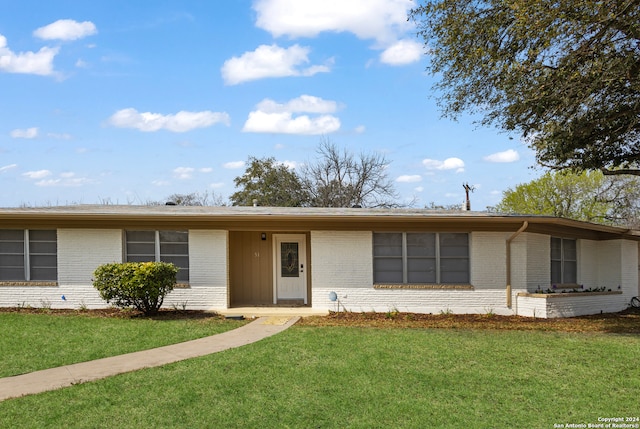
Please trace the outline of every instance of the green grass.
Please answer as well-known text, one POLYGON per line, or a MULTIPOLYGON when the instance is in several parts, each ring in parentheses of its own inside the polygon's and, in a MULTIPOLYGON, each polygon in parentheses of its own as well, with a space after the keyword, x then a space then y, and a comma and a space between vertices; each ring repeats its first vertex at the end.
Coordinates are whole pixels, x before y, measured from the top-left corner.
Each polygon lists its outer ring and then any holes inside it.
POLYGON ((639 412, 640 382, 638 367, 640 360, 640 337, 635 335, 584 334, 508 331, 345 328, 295 326, 280 334, 244 347, 169 365, 117 376, 56 391, 0 402, 0 427, 137 428, 141 427, 186 428, 419 428, 429 427, 518 428, 552 428, 554 424, 597 423, 598 417, 635 416, 639 412))
POLYGON ((43 314, 9 313, 0 313, 0 326, 2 330, 0 337, 0 348, 2 357, 0 361, 0 378, 63 365, 80 362, 172 344, 215 334, 237 327, 241 322, 226 321, 217 317, 195 319, 161 320, 146 318, 100 318, 84 316, 80 313, 66 316, 43 314))

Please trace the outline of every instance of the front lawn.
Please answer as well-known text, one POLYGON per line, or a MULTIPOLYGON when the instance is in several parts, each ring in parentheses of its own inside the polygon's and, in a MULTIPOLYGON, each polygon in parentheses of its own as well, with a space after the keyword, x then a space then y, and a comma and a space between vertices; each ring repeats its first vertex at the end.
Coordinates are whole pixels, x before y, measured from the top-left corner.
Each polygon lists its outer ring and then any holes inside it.
POLYGON ((422 428, 426 427, 521 428, 552 428, 557 425, 598 423, 598 418, 638 417, 640 336, 633 334, 621 334, 461 329, 386 328, 296 325, 283 333, 243 347, 195 359, 109 378, 56 391, 0 402, 0 427, 137 428, 142 427, 215 428, 422 428))
POLYGON ((201 313, 183 313, 184 317, 164 317, 162 313, 156 318, 136 317, 137 313, 125 312, 117 310, 103 311, 49 311, 30 309, 11 311, 4 309, 0 314, 0 326, 2 330, 0 337, 0 347, 2 357, 0 361, 0 377, 12 376, 34 371, 167 345, 212 335, 237 327, 246 322, 228 321, 213 314, 201 313))

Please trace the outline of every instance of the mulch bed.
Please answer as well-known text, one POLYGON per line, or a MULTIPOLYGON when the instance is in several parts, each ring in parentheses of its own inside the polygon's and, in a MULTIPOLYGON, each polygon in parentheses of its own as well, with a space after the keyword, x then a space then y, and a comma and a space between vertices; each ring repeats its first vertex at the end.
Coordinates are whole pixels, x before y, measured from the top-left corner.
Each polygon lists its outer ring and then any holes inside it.
POLYGON ((424 314, 393 312, 383 313, 366 312, 362 313, 348 312, 334 312, 326 316, 316 316, 303 318, 298 324, 305 326, 337 326, 391 328, 465 329, 516 330, 526 330, 568 332, 590 332, 636 334, 640 334, 640 312, 636 309, 630 309, 624 312, 565 318, 545 319, 516 316, 502 316, 491 314, 424 314))
MULTIPOLYGON (((545 319, 515 316, 503 316, 492 314, 427 314, 392 312, 383 313, 363 312, 332 312, 326 316, 311 316, 302 318, 297 324, 301 326, 332 327, 338 326, 351 327, 394 328, 450 329, 528 330, 565 332, 580 332, 634 334, 640 334, 640 310, 631 308, 619 313, 609 313, 568 318, 545 319)), ((138 311, 110 308, 91 310, 54 309, 23 307, 0 308, 0 313, 46 314, 63 316, 76 315, 107 318, 142 318, 147 317, 138 311)), ((155 316, 149 318, 161 320, 218 318, 218 314, 211 312, 187 310, 163 309, 155 316)))
POLYGON ((146 318, 162 320, 196 319, 213 318, 217 318, 221 317, 217 313, 194 310, 161 309, 156 316, 145 316, 142 312, 135 310, 126 310, 114 308, 94 309, 57 309, 26 307, 11 307, 9 308, 0 308, 0 313, 46 314, 60 316, 82 316, 100 318, 121 318, 125 319, 142 318, 146 318))

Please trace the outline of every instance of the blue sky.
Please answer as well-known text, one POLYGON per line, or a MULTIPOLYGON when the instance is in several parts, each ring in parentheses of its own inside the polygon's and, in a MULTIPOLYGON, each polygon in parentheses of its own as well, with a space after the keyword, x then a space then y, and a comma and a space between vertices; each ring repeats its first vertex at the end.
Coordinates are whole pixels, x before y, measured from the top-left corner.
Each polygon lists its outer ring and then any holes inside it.
POLYGON ((382 153, 389 160, 388 173, 403 201, 415 201, 415 206, 459 204, 464 200, 463 182, 473 185, 472 208, 479 211, 498 202, 506 189, 540 176, 533 154, 519 138, 474 124, 471 117, 462 117, 456 122, 441 118, 432 89, 433 78, 424 72, 429 59, 407 16, 411 0, 288 0, 172 1, 93 0, 19 1, 0 0, 0 183, 0 206, 112 203, 137 204, 163 200, 172 193, 211 192, 226 199, 235 191, 233 179, 244 172, 248 157, 272 157, 294 169, 315 159, 318 145, 324 138, 353 153, 382 153))

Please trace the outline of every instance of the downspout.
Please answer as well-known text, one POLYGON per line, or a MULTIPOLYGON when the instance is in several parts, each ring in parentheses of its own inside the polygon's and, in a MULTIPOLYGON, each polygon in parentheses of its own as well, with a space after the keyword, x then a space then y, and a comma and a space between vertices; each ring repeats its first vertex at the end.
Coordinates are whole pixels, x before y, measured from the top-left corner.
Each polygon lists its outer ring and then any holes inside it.
POLYGON ((522 226, 506 240, 506 283, 507 281, 506 290, 506 299, 507 307, 510 308, 512 307, 512 297, 511 274, 511 242, 519 235, 527 229, 528 225, 528 221, 524 221, 522 226))

